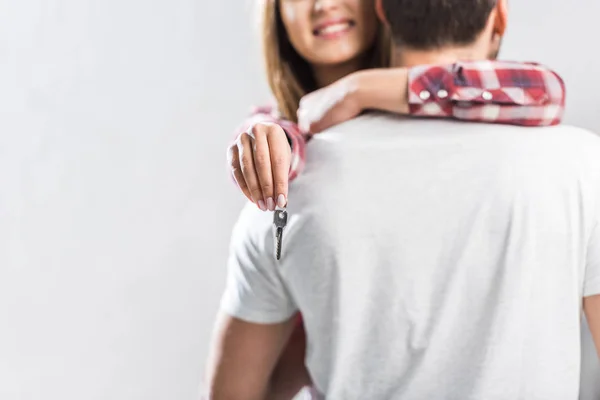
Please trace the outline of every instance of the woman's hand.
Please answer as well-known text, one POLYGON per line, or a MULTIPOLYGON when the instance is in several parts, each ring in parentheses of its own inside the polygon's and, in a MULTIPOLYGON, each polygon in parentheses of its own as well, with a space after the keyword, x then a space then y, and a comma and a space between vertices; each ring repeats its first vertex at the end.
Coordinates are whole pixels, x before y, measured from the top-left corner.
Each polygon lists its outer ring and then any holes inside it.
POLYGON ((407 114, 409 110, 407 89, 408 83, 408 71, 404 68, 396 68, 392 69, 374 69, 355 72, 326 87, 313 92, 301 98, 298 114, 299 127, 304 132, 314 134, 355 117, 365 110, 370 109, 376 109, 401 114, 407 114))
POLYGON ((228 161, 230 165, 232 174, 241 190, 247 198, 258 206, 262 211, 275 210, 275 206, 283 207, 287 205, 288 187, 288 177, 291 161, 291 149, 285 132, 279 125, 271 123, 257 123, 238 136, 237 140, 228 148, 228 161))

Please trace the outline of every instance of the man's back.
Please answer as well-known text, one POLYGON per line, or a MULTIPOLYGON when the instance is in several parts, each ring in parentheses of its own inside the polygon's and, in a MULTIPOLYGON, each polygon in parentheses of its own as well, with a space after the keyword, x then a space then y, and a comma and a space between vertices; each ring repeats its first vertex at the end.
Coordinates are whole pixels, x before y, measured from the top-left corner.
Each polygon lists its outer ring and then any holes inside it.
MULTIPOLYGON (((600 218, 600 140, 586 131, 565 127, 534 129, 441 121, 409 121, 371 114, 316 136, 309 146, 307 169, 291 188, 288 225, 281 262, 254 262, 259 278, 244 273, 239 257, 233 257, 230 267, 244 275, 255 297, 240 302, 244 289, 226 292, 223 305, 231 314, 260 322, 271 322, 301 310, 309 341, 307 364, 317 388, 331 399, 487 399, 564 400, 578 398, 581 296, 600 293, 600 233, 596 227, 600 218)), ((251 225, 254 254, 246 250, 249 259, 273 252, 269 216, 247 208, 237 228, 246 234, 251 225)))

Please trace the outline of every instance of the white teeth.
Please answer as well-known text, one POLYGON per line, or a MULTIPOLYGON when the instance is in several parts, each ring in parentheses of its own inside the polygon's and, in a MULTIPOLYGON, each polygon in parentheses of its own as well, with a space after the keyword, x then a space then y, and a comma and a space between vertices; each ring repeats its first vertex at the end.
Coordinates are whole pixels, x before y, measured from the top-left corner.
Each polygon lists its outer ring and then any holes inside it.
POLYGON ((350 24, 351 23, 345 22, 347 23, 341 23, 330 25, 326 27, 319 30, 318 33, 321 34, 327 34, 341 32, 349 28, 350 24))

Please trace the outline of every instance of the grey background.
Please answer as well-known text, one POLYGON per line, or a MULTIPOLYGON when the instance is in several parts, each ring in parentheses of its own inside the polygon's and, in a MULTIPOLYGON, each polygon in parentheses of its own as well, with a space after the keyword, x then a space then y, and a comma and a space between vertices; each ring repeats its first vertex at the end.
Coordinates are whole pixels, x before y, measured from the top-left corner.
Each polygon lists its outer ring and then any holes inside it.
MULTIPOLYGON (((194 0, 18 0, 0 0, 0 400, 139 400, 196 399, 211 329, 224 281, 229 232, 243 201, 226 174, 225 149, 234 129, 251 105, 268 99, 252 27, 252 8, 245 2, 194 0)), ((600 107, 598 103, 600 56, 598 50, 600 3, 596 0, 511 0, 512 16, 503 59, 536 60, 552 66, 566 78, 569 90, 568 122, 600 131, 600 107)), ((587 346, 588 362, 595 362, 591 348, 587 346)))

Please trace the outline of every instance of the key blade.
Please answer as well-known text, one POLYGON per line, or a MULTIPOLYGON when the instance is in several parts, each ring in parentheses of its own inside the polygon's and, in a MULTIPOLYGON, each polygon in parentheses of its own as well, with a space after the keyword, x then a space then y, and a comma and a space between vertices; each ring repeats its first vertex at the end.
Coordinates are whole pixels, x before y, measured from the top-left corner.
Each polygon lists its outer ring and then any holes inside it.
POLYGON ((276 233, 276 248, 275 253, 277 261, 278 259, 279 261, 281 257, 282 237, 283 229, 281 228, 277 228, 276 233))
POLYGON ((286 209, 282 209, 274 211, 273 221, 273 225, 275 229, 275 256, 276 260, 280 260, 281 256, 282 246, 282 241, 283 231, 287 224, 288 215, 286 209))

